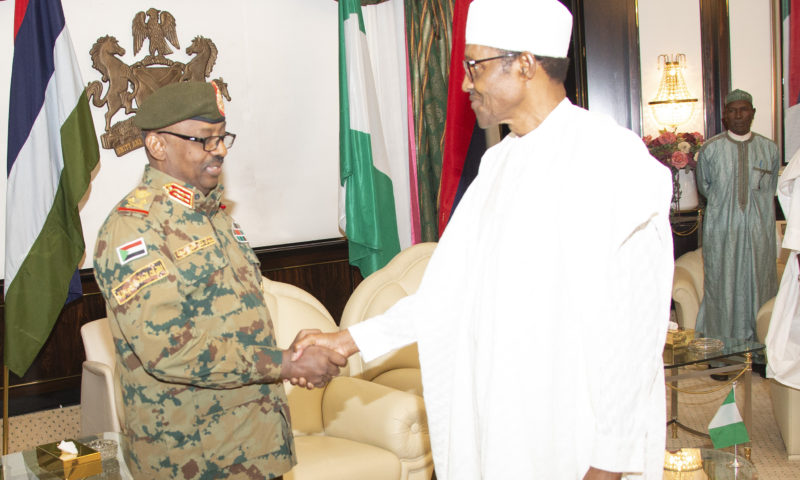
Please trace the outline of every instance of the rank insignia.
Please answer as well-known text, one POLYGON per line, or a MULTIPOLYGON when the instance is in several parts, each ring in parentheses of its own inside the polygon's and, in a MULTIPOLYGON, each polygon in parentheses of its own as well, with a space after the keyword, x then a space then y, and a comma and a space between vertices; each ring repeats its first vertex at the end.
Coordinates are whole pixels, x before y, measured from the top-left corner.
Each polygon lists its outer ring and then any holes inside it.
POLYGON ((142 189, 138 189, 133 192, 133 194, 127 198, 125 203, 118 208, 119 211, 124 211, 140 213, 147 215, 150 212, 147 210, 150 193, 146 190, 142 189))
POLYGON ((121 263, 123 265, 137 258, 143 257, 147 255, 147 249, 144 241, 141 237, 135 240, 117 247, 117 253, 121 263))
POLYGON ((163 186, 166 192, 166 193, 175 201, 189 208, 193 208, 193 192, 189 189, 176 183, 170 183, 163 186))
POLYGON ((232 222, 232 232, 235 239, 240 243, 247 243, 248 241, 244 233, 240 227, 236 222, 232 222))
POLYGON ((121 305, 127 302, 131 299, 143 288, 164 277, 168 276, 168 272, 162 260, 158 259, 136 271, 127 277, 118 285, 112 288, 112 293, 117 302, 121 305))
POLYGON ((178 249, 174 251, 174 255, 176 260, 180 260, 193 253, 208 247, 215 244, 216 242, 214 238, 210 236, 191 242, 178 249))

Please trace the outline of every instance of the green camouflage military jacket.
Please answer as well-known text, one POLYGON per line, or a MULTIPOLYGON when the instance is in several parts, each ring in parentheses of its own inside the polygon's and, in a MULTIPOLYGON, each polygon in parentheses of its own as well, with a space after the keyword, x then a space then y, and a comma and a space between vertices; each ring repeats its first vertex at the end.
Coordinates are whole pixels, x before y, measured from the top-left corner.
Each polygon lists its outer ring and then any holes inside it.
POLYGON ((105 298, 117 353, 116 378, 121 388, 124 407, 123 429, 128 445, 128 463, 137 478, 224 478, 246 470, 257 478, 271 478, 289 470, 296 462, 286 396, 280 378, 282 351, 276 347, 273 327, 262 293, 259 263, 243 232, 221 205, 222 185, 205 195, 191 187, 147 165, 141 184, 113 209, 98 235, 94 260, 95 276, 105 298))

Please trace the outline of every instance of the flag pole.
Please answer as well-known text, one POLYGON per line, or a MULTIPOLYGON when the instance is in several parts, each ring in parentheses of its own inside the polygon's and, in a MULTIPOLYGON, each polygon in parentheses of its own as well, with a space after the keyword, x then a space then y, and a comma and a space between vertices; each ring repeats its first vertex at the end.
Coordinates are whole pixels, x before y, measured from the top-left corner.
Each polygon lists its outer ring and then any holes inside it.
POLYGON ((738 458, 738 454, 737 447, 738 449, 738 444, 734 444, 734 459, 727 465, 730 467, 734 469, 735 470, 741 467, 743 465, 739 462, 738 458))
POLYGON ((9 397, 8 393, 9 387, 9 371, 8 366, 4 364, 3 367, 3 452, 2 450, 3 455, 9 454, 8 453, 9 425, 8 410, 8 401, 9 397))

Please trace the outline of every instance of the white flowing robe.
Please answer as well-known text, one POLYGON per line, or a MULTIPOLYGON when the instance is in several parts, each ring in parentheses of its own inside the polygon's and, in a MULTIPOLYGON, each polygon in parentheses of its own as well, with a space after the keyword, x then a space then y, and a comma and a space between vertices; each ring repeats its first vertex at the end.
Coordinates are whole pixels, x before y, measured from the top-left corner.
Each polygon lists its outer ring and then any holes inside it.
POLYGON ((666 413, 662 353, 668 323, 673 265, 671 232, 668 219, 672 188, 669 171, 649 155, 641 140, 606 117, 583 110, 564 100, 538 128, 521 138, 511 134, 484 155, 478 176, 463 197, 430 261, 417 293, 403 299, 385 313, 349 329, 367 361, 410 342, 418 341, 424 393, 436 473, 439 480, 581 478, 590 465, 610 471, 645 472, 644 478, 661 479, 665 440, 666 413))
POLYGON ((800 151, 792 157, 780 178, 778 186, 778 196, 787 221, 787 226, 782 245, 785 248, 791 250, 781 281, 774 307, 767 336, 765 340, 768 360, 767 376, 793 388, 800 388, 800 269, 798 265, 797 255, 800 250, 800 151))

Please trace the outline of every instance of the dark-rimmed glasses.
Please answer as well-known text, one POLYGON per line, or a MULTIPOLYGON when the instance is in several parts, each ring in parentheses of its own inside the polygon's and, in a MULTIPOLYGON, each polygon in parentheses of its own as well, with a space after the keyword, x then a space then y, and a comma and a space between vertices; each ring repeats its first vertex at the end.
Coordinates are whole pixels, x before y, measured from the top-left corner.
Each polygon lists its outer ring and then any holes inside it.
POLYGON ((522 52, 510 52, 505 54, 497 56, 475 60, 463 60, 463 64, 465 72, 468 76, 471 82, 474 82, 474 66, 480 63, 486 62, 499 59, 518 56, 522 52))
POLYGON ((189 136, 167 131, 156 131, 160 134, 168 134, 184 140, 202 143, 204 151, 211 152, 217 149, 220 142, 220 140, 227 149, 231 148, 235 141, 236 135, 226 131, 223 135, 216 135, 205 137, 199 137, 189 136))

